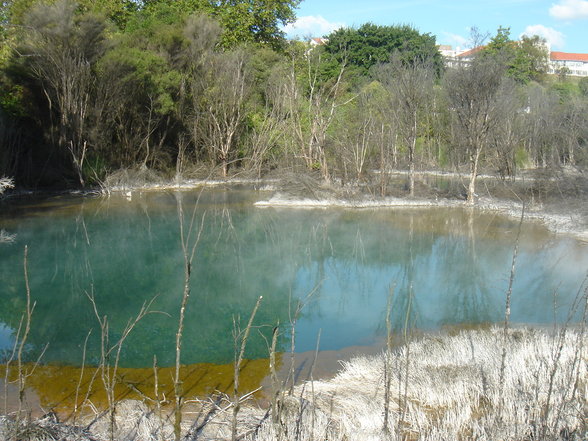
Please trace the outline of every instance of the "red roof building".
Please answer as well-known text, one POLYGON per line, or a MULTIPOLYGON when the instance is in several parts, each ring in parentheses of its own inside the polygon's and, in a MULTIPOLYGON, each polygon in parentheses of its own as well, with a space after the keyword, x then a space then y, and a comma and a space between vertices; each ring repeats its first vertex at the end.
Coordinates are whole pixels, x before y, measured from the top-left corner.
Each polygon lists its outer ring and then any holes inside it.
POLYGON ((327 39, 323 38, 312 38, 310 41, 310 45, 313 46, 325 45, 328 41, 327 39))
POLYGON ((569 53, 561 52, 556 52, 552 51, 550 54, 550 59, 553 61, 579 61, 584 63, 588 63, 588 54, 569 53))
POLYGON ((559 74, 564 72, 568 75, 577 76, 588 76, 588 54, 574 53, 569 53, 553 51, 550 54, 550 59, 548 73, 559 74))
MULTIPOLYGON (((564 74, 574 76, 588 76, 588 54, 582 53, 571 53, 552 51, 550 54, 550 58, 547 72, 551 74, 564 74)), ((447 66, 452 67, 462 65, 466 65, 483 49, 483 45, 460 53, 451 53, 447 50, 444 54, 447 66)))
POLYGON ((464 60, 470 60, 479 52, 483 49, 484 49, 484 46, 478 46, 476 47, 468 50, 457 55, 456 56, 457 59, 464 60))

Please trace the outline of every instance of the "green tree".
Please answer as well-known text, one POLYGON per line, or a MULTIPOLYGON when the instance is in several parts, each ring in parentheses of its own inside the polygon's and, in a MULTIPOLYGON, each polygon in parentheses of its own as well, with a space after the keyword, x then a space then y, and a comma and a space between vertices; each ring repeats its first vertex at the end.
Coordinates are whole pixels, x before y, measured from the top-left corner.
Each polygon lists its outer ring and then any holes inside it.
POLYGON ((222 0, 215 3, 213 15, 220 23, 224 30, 221 43, 224 47, 232 47, 240 43, 253 42, 268 45, 277 49, 284 48, 284 34, 279 27, 295 21, 295 9, 301 0, 222 0))
POLYGON ((496 34, 485 47, 483 52, 484 54, 493 56, 502 55, 511 56, 514 48, 514 43, 510 38, 510 28, 500 26, 498 29, 496 34))
MULTIPOLYGON (((78 13, 88 13, 88 12, 101 14, 122 28, 131 15, 137 10, 137 3, 132 0, 76 0, 75 5, 78 13)), ((6 0, 0 6, 0 16, 10 24, 18 26, 23 25, 27 15, 37 6, 43 5, 48 6, 56 4, 59 0, 6 0)))
POLYGON ((334 124, 333 136, 337 149, 338 165, 342 172, 344 183, 350 180, 359 182, 364 178, 370 158, 378 146, 381 123, 381 115, 378 108, 379 101, 387 99, 387 93, 377 81, 373 81, 362 88, 356 99, 342 110, 334 124))
POLYGON ((509 74, 516 80, 521 83, 527 83, 530 81, 537 81, 541 80, 547 71, 548 66, 549 54, 545 40, 538 36, 522 36, 520 41, 516 42, 515 47, 515 55, 509 68, 509 74))
POLYGON ((262 170, 274 167, 277 161, 283 154, 282 149, 284 134, 287 124, 287 115, 283 106, 278 105, 284 92, 284 81, 276 81, 275 71, 280 69, 280 64, 285 61, 284 56, 266 47, 253 48, 249 62, 253 82, 247 115, 247 129, 245 141, 245 165, 261 177, 262 170))
MULTIPOLYGON (((117 168, 139 166, 168 170, 177 158, 180 141, 189 126, 184 124, 184 116, 190 97, 189 77, 198 56, 192 48, 194 36, 187 27, 198 27, 194 35, 203 36, 207 24, 201 21, 194 25, 196 17, 184 19, 183 12, 168 4, 159 3, 146 10, 140 10, 131 17, 123 33, 112 40, 110 49, 100 61, 97 72, 103 102, 108 103, 101 111, 100 124, 96 131, 101 141, 101 152, 108 165, 117 168)), ((207 46, 215 46, 216 36, 207 35, 204 39, 209 39, 207 46)))
POLYGON ((37 0, 7 0, 2 2, 0 7, 2 22, 5 25, 22 25, 23 20, 26 15, 32 8, 35 4, 37 0))
POLYGON ((496 34, 482 51, 482 56, 490 56, 500 60, 507 67, 507 74, 518 82, 525 84, 533 80, 535 81, 540 80, 547 70, 548 64, 548 50, 544 39, 538 36, 522 36, 520 41, 513 41, 510 37, 510 29, 500 26, 496 34))
POLYGON ((442 67, 442 60, 437 48, 434 35, 420 33, 415 29, 409 26, 380 26, 369 22, 356 29, 352 28, 342 28, 335 31, 328 36, 328 42, 325 46, 326 52, 330 54, 339 62, 344 62, 351 68, 356 69, 359 75, 366 75, 371 67, 379 63, 388 62, 393 53, 397 53, 401 62, 409 64, 418 59, 432 59, 439 74, 442 67))
POLYGON ((118 28, 123 29, 128 21, 137 10, 137 4, 132 0, 78 0, 79 8, 82 13, 89 12, 101 14, 107 17, 111 21, 116 24, 118 28))
POLYGON ((100 86, 101 100, 105 105, 101 110, 96 132, 96 140, 101 148, 100 152, 102 157, 109 165, 117 168, 138 165, 161 168, 168 166, 170 161, 164 152, 164 145, 173 130, 177 101, 177 95, 181 80, 181 73, 172 67, 164 55, 145 48, 120 45, 107 53, 100 63, 98 81, 100 86))
POLYGON ((243 43, 256 43, 270 46, 274 48, 284 48, 284 34, 279 27, 295 21, 295 10, 301 0, 222 0, 218 1, 208 0, 150 0, 142 2, 142 6, 146 11, 163 3, 168 4, 186 16, 196 12, 210 15, 220 23, 223 29, 220 45, 225 48, 231 48, 243 43))
MULTIPOLYGON (((574 83, 567 79, 567 72, 560 72, 560 74, 557 82, 550 84, 549 88, 555 92, 559 95, 560 103, 564 103, 570 101, 578 92, 578 90, 574 83)), ((567 70, 568 68, 564 66, 561 70, 567 70)))

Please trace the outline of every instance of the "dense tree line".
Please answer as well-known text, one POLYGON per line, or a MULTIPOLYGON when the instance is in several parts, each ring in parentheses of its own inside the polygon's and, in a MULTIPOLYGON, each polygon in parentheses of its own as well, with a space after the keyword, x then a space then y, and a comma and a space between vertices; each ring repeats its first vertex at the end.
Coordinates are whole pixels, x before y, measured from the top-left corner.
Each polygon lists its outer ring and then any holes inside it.
POLYGON ((588 122, 588 79, 546 76, 547 53, 539 37, 512 41, 507 28, 501 28, 472 62, 445 67, 432 37, 407 26, 378 26, 371 24, 333 32, 324 46, 313 47, 301 41, 286 41, 278 27, 293 20, 297 0, 251 0, 214 2, 207 0, 150 0, 52 1, 14 0, 2 3, 0 10, 2 48, 0 55, 0 176, 13 176, 19 186, 89 186, 101 183, 108 175, 119 169, 153 170, 170 178, 204 173, 223 176, 242 171, 257 176, 280 167, 317 173, 326 181, 346 182, 369 180, 385 195, 388 186, 385 169, 408 169, 408 194, 414 193, 415 170, 429 168, 457 169, 469 174, 468 198, 475 194, 475 178, 482 169, 510 178, 523 167, 585 166, 588 122))

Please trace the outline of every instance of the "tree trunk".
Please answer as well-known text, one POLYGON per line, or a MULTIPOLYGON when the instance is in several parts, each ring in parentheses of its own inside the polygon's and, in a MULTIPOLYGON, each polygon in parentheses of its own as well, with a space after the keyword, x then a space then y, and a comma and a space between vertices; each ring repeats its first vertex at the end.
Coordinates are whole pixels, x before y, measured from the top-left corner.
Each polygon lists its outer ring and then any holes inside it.
POLYGON ((222 174, 223 178, 226 178, 228 174, 228 164, 227 160, 223 158, 221 164, 222 170, 222 174))
POLYGON ((411 197, 414 196, 414 181, 415 157, 417 134, 417 123, 418 119, 416 110, 414 109, 412 117, 411 138, 409 142, 409 194, 411 197))
POLYGON ((475 187, 477 174, 478 170, 478 166, 480 154, 480 150, 476 149, 475 153, 473 155, 471 165, 471 173, 467 196, 467 204, 473 205, 475 201, 475 187))
POLYGON ((415 185, 414 178, 414 169, 415 171, 414 161, 411 160, 409 166, 409 193, 410 197, 414 197, 414 189, 415 185))

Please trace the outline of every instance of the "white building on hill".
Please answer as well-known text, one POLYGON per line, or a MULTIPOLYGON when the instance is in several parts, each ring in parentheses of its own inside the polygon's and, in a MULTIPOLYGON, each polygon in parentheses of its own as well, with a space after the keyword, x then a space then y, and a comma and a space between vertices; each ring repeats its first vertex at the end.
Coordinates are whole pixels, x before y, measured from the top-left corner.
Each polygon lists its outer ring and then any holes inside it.
POLYGON ((479 46, 472 49, 460 50, 452 50, 450 46, 440 46, 439 50, 445 60, 446 65, 449 67, 456 67, 460 65, 468 65, 478 52, 482 50, 484 46, 479 46))
POLYGON ((557 52, 552 51, 550 54, 550 59, 548 73, 553 74, 557 74, 562 73, 563 68, 567 75, 576 76, 588 76, 588 54, 557 52))
MULTIPOLYGON (((550 51, 550 58, 547 73, 552 74, 556 74, 565 73, 572 76, 588 76, 588 54, 578 53, 570 53, 550 51)), ((451 46, 438 46, 439 50, 443 56, 448 67, 454 67, 460 65, 468 65, 474 57, 484 48, 481 46, 463 51, 458 51, 452 50, 451 46)))

